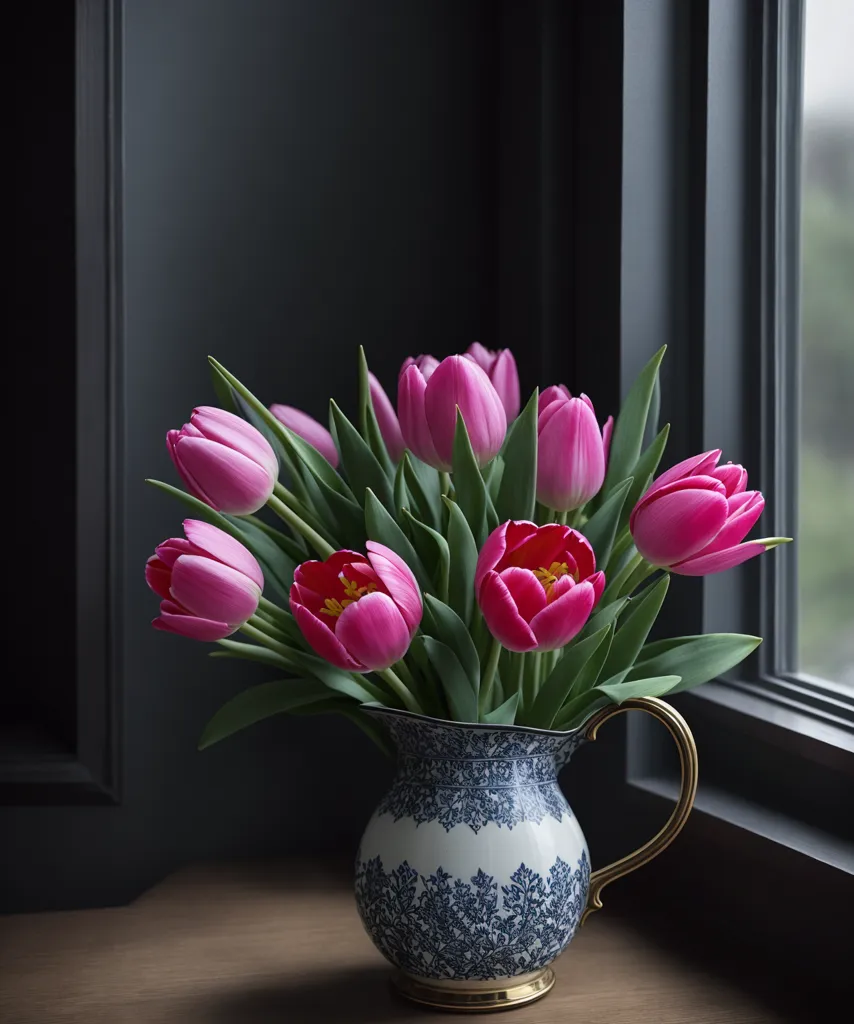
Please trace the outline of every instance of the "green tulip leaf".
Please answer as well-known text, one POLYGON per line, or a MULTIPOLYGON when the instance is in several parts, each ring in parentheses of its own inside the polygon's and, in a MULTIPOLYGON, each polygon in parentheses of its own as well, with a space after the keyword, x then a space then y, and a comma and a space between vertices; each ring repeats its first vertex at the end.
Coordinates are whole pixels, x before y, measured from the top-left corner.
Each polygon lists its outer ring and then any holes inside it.
POLYGON ((364 347, 359 345, 359 369, 358 373, 359 387, 359 402, 361 434, 384 471, 389 478, 393 475, 395 468, 381 433, 374 408, 370 390, 369 370, 364 347))
POLYGON ((468 522, 479 547, 483 544, 487 534, 487 521, 486 512, 489 495, 477 461, 472 448, 464 420, 458 408, 453 453, 453 480, 456 499, 468 522))
POLYGON ((670 432, 670 424, 666 424, 639 458, 632 471, 633 482, 622 512, 620 526, 625 526, 628 522, 633 509, 652 481, 664 452, 670 432))
POLYGON ((368 489, 372 490, 391 513, 395 509, 391 483, 388 475, 367 443, 333 400, 330 404, 331 417, 335 427, 340 447, 342 464, 347 474, 348 482, 358 501, 363 504, 365 494, 368 489))
POLYGON ((425 609, 432 620, 435 638, 440 640, 454 652, 465 671, 475 696, 479 693, 481 673, 480 659, 468 629, 465 624, 453 609, 429 594, 424 597, 425 609))
POLYGON ((443 602, 447 602, 450 570, 450 552, 448 543, 442 535, 413 516, 408 510, 404 509, 402 513, 405 522, 410 525, 412 542, 424 565, 434 566, 432 581, 435 592, 443 602))
POLYGON ((613 683, 609 680, 595 687, 594 692, 603 694, 613 703, 618 705, 631 698, 640 697, 657 697, 674 691, 681 681, 681 677, 677 675, 665 675, 654 677, 644 677, 631 681, 617 681, 613 683))
POLYGON ((220 708, 206 725, 198 744, 199 749, 203 749, 261 720, 323 699, 328 692, 316 680, 296 679, 284 679, 259 684, 242 691, 220 708))
POLYGON ((371 489, 367 489, 365 497, 365 521, 368 538, 387 546, 402 558, 413 572, 421 589, 429 589, 431 585, 430 576, 412 544, 396 521, 378 499, 371 489))
POLYGON ((619 676, 620 680, 624 679, 634 664, 658 615, 667 592, 670 578, 666 573, 659 581, 645 589, 639 597, 631 602, 626 618, 617 630, 612 643, 608 658, 603 669, 603 673, 606 679, 619 676))
POLYGON ((495 505, 499 523, 509 520, 529 520, 533 519, 536 496, 537 458, 537 429, 539 392, 536 388, 524 409, 510 427, 501 453, 505 466, 495 505))
POLYGON ((490 724, 511 725, 515 723, 515 718, 520 697, 518 690, 500 705, 483 716, 483 721, 490 724))
POLYGON ((471 624, 475 598, 474 585, 475 570, 478 557, 478 547, 468 522, 460 506, 453 500, 446 498, 445 503, 448 513, 447 535, 450 557, 448 603, 465 623, 471 624))
POLYGON ((596 558, 596 567, 604 569, 609 559, 625 502, 633 481, 631 476, 621 482, 605 500, 600 507, 584 525, 581 530, 593 548, 596 558))
POLYGON ((494 505, 496 503, 503 479, 506 466, 504 460, 500 454, 495 456, 483 470, 483 475, 487 488, 488 493, 494 505))
POLYGON ((399 468, 402 472, 412 503, 411 508, 421 521, 435 529, 441 527, 441 495, 438 475, 436 471, 422 463, 407 450, 405 450, 399 468), (419 464, 432 473, 433 479, 416 468, 419 464))
POLYGON ((603 492, 607 495, 620 483, 631 474, 640 456, 660 365, 667 346, 662 346, 648 362, 631 387, 615 423, 610 449, 607 474, 603 492))
POLYGON ((681 676, 681 682, 672 692, 687 690, 721 676, 743 660, 762 642, 760 637, 740 634, 723 633, 682 637, 654 642, 643 647, 637 660, 627 676, 628 681, 646 676, 672 674, 681 676))
POLYGON ((597 650, 604 645, 607 653, 607 639, 611 632, 611 625, 606 625, 591 636, 567 649, 539 690, 530 712, 526 716, 524 724, 547 729, 551 728, 561 708, 569 696, 578 675, 597 650))
POLYGON ((453 720, 463 722, 478 722, 478 697, 465 670, 453 650, 436 638, 420 635, 415 639, 421 643, 441 683, 453 720))

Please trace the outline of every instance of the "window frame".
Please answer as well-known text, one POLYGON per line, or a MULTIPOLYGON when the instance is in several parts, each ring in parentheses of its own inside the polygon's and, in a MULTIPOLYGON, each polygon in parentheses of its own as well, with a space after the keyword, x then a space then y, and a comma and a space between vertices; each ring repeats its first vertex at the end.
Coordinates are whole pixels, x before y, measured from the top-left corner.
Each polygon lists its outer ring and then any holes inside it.
MULTIPOLYGON (((673 342, 663 367, 662 420, 673 424, 668 464, 713 446, 750 467, 751 484, 766 495, 762 534, 796 536, 797 470, 789 454, 799 446, 798 419, 785 414, 798 404, 801 126, 804 0, 770 0, 744 5, 701 0, 691 4, 624 5, 620 367, 623 394, 639 368, 664 339, 673 342), (638 210, 638 197, 649 195, 657 219, 651 219, 649 204, 638 210)), ((795 671, 797 596, 796 548, 793 543, 726 573, 698 580, 674 578, 661 620, 661 636, 733 630, 765 637, 758 651, 728 676, 673 699, 702 741, 698 811, 846 872, 854 872, 848 807, 854 806, 854 696, 830 681, 811 679, 795 671)), ((628 716, 625 775, 629 788, 673 799, 679 775, 667 756, 667 739, 643 716, 628 716)))

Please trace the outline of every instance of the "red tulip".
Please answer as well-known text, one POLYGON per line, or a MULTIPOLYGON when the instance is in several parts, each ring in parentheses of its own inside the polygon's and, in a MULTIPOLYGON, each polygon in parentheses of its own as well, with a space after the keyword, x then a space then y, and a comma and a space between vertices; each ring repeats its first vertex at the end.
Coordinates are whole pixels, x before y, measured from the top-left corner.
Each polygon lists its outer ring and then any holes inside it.
POLYGON ((218 528, 200 521, 188 519, 183 522, 186 538, 172 538, 160 544, 146 565, 145 576, 149 587, 162 598, 159 617, 151 623, 155 628, 204 641, 215 641, 234 633, 255 613, 262 593, 264 578, 258 562, 242 544, 218 528))
POLYGON ((767 538, 741 543, 764 509, 764 499, 760 491, 746 491, 747 474, 742 466, 729 463, 718 467, 721 450, 713 450, 684 460, 658 477, 633 509, 630 519, 630 530, 639 553, 652 564, 670 569, 674 573, 691 576, 707 575, 733 567, 785 541, 781 538, 767 538))
POLYGON ((290 607, 305 638, 316 652, 337 667, 349 671, 373 671, 386 669, 402 658, 408 649, 422 617, 422 602, 417 583, 410 569, 398 555, 382 544, 367 541, 367 556, 348 550, 337 551, 324 561, 306 561, 296 568, 290 594, 290 607))
POLYGON ((594 553, 588 541, 579 533, 566 526, 551 524, 539 527, 528 521, 510 521, 499 526, 487 539, 479 555, 475 576, 475 585, 480 607, 491 633, 509 650, 519 652, 553 650, 563 647, 582 629, 605 587, 604 573, 596 570, 594 553))
POLYGON ((270 405, 270 411, 278 420, 312 446, 336 469, 340 458, 330 431, 310 415, 299 409, 291 406, 279 404, 270 405))
POLYGON ((214 407, 199 407, 193 411, 190 422, 180 429, 167 432, 167 449, 181 477, 192 494, 216 510, 236 515, 255 513, 266 503, 272 493, 278 474, 278 463, 272 448, 264 436, 239 416, 214 407))
POLYGON ((496 390, 503 404, 508 422, 514 420, 518 415, 521 407, 519 374, 514 356, 508 348, 496 351, 490 350, 475 341, 464 354, 473 360, 485 371, 496 390))
POLYGON ((463 417, 475 456, 482 466, 498 453, 505 438, 507 419, 501 399, 486 374, 473 360, 457 355, 445 359, 435 367, 425 357, 405 363, 399 380, 398 395, 398 412, 402 434, 406 445, 418 458, 437 469, 448 472, 452 469, 454 440, 458 408, 463 417))

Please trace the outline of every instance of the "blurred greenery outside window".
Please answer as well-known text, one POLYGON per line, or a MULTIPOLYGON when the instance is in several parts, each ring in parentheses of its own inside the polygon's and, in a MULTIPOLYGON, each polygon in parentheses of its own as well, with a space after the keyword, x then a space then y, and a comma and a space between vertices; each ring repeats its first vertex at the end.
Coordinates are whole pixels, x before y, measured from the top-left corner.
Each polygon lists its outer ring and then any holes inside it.
POLYGON ((801 238, 801 298, 799 504, 796 541, 798 562, 798 671, 854 688, 854 49, 854 0, 806 0, 801 238))

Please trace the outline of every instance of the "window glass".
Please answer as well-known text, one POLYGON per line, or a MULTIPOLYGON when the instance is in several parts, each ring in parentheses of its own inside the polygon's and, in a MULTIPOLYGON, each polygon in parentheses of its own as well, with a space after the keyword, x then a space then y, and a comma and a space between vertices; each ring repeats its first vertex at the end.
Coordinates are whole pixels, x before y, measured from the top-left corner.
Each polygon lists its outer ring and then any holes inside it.
POLYGON ((799 667, 802 672, 854 687, 854 0, 807 0, 804 57, 804 94, 801 250, 801 331, 800 376, 802 392, 799 475, 799 523, 796 540, 798 561, 799 667))

